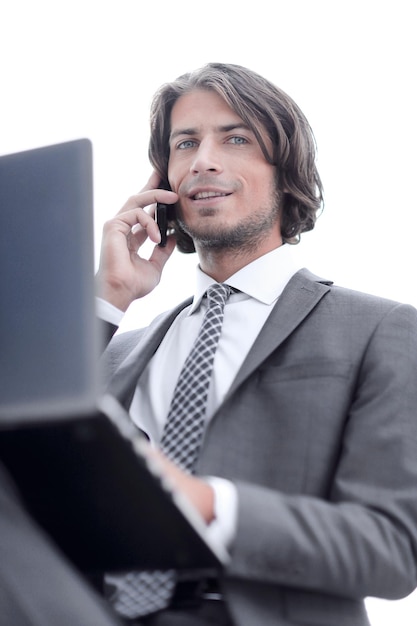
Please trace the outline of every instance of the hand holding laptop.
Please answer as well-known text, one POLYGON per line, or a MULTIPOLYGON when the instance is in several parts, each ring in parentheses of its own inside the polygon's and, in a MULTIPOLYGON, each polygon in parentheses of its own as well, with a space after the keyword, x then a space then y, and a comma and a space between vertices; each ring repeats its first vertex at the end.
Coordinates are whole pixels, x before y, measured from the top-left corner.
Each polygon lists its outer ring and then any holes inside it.
POLYGON ((168 459, 164 454, 148 445, 145 455, 153 459, 159 469, 159 473, 163 474, 171 484, 172 488, 183 494, 200 514, 207 524, 214 520, 214 493, 213 489, 207 482, 196 477, 182 470, 168 459))

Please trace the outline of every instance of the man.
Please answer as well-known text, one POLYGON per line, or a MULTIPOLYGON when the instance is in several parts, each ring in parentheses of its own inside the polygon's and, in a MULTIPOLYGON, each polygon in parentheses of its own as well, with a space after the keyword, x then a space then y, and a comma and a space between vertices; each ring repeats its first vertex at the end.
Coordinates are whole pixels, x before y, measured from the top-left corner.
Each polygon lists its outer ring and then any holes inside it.
MULTIPOLYGON (((400 599, 416 587, 417 509, 417 315, 412 307, 335 287, 296 265, 289 245, 312 226, 321 204, 321 186, 314 162, 314 143, 306 119, 291 99, 255 73, 233 65, 212 64, 161 88, 153 104, 150 158, 156 170, 143 191, 130 199, 118 215, 105 226, 99 278, 104 316, 114 325, 131 302, 153 290, 176 244, 182 251, 199 253, 195 298, 159 318, 146 330, 117 334, 110 343, 103 362, 109 391, 122 401, 139 427, 149 435, 159 464, 186 495, 228 550, 231 559, 216 581, 179 581, 166 607, 148 615, 128 615, 127 622, 156 626, 219 625, 249 626, 342 625, 363 626, 369 624, 362 599, 369 595, 400 599), (170 404, 182 366, 197 336, 208 305, 203 293, 224 282, 234 289, 227 302, 204 414, 205 426, 191 470, 186 470, 165 442, 171 415, 170 404), (136 253, 148 237, 157 245, 161 236, 151 213, 143 209, 157 202, 175 205, 174 233, 163 247, 156 246, 148 260, 136 253)), ((3 622, 15 626, 69 624, 114 625, 120 621, 81 580, 42 532, 31 523, 5 473, 0 469, 0 563, 0 602, 3 622)), ((108 576, 111 602, 117 611, 126 579, 108 576)), ((179 453, 189 445, 184 437, 179 453)))
MULTIPOLYGON (((99 277, 104 317, 116 324, 131 302, 154 289, 176 244, 183 252, 197 251, 199 260, 195 297, 155 321, 149 329, 117 334, 110 343, 103 364, 109 392, 117 396, 154 445, 166 451, 164 431, 177 379, 196 338, 207 306, 203 296, 212 283, 228 284, 233 290, 226 304, 205 411, 205 427, 192 471, 185 471, 174 454, 157 453, 160 464, 201 513, 211 532, 219 534, 230 554, 230 561, 216 582, 222 601, 213 601, 194 589, 190 596, 194 607, 175 604, 144 617, 134 611, 127 618, 143 624, 233 624, 239 626, 317 624, 369 625, 363 601, 366 595, 400 599, 416 587, 417 511, 417 314, 410 306, 339 288, 297 266, 290 251, 302 232, 312 229, 322 202, 321 184, 315 165, 314 139, 304 115, 288 96, 252 71, 233 65, 211 64, 162 87, 152 105, 150 155, 155 171, 142 192, 130 198, 116 217, 105 225, 99 277), (149 206, 157 202, 175 205, 174 229, 165 247, 156 246, 148 260, 136 253, 148 237, 157 245, 161 237, 149 206)), ((123 578, 115 581, 111 601, 117 609, 123 588, 123 578)))

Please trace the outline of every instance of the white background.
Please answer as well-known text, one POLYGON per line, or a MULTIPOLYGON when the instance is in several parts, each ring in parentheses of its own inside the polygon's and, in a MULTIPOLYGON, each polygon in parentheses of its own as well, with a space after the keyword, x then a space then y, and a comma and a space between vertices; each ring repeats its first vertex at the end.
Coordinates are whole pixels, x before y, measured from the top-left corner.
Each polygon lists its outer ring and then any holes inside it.
MULTIPOLYGON (((90 137, 94 147, 96 259, 103 222, 118 210, 128 196, 142 188, 151 171, 147 160, 148 114, 151 97, 160 84, 212 60, 246 65, 276 83, 297 101, 313 126, 319 150, 318 164, 326 191, 326 205, 314 231, 304 235, 297 251, 311 270, 344 285, 417 305, 415 235, 417 222, 415 193, 417 122, 415 1, 338 0, 212 0, 208 3, 185 0, 107 0, 39 1, 5 0, 0 9, 0 155, 81 137, 90 137)), ((145 324, 159 311, 190 295, 196 258, 175 253, 156 292, 129 310, 123 328, 145 324)), ((417 619, 417 593, 400 602, 368 601, 372 626, 415 626, 417 619)))

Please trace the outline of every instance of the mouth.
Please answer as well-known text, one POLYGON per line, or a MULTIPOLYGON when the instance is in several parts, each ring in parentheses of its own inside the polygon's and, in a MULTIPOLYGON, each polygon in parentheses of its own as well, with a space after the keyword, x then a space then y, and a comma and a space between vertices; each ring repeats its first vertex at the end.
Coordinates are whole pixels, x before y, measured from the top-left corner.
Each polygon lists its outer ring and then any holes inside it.
POLYGON ((200 191, 195 192, 197 193, 192 193, 188 196, 193 200, 199 200, 211 198, 224 197, 231 195, 232 194, 218 191, 211 191, 204 190, 200 191))

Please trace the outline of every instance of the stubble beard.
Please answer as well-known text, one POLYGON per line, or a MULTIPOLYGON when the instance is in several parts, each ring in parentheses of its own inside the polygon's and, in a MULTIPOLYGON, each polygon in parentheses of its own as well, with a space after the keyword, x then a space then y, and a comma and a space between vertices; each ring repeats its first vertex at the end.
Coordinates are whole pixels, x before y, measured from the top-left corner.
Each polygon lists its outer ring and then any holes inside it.
POLYGON ((265 234, 270 232, 275 225, 277 228, 277 219, 280 207, 280 194, 276 189, 271 199, 270 205, 259 211, 254 215, 250 215, 246 217, 236 225, 232 227, 220 224, 206 225, 212 215, 214 223, 215 210, 209 208, 201 210, 201 213, 207 217, 207 221, 204 228, 190 227, 183 221, 180 215, 176 216, 181 229, 192 238, 196 247, 203 251, 219 252, 229 250, 239 251, 243 253, 250 252, 258 248, 263 239, 265 234))

